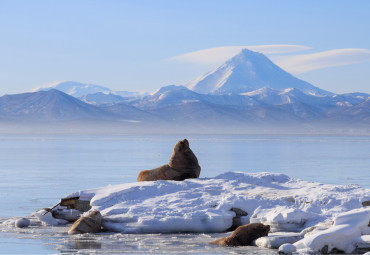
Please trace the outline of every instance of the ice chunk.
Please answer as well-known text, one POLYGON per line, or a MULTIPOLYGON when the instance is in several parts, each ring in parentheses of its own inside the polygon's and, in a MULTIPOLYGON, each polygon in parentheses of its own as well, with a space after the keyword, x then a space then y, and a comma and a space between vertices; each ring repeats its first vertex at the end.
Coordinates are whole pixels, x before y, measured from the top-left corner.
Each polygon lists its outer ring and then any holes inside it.
POLYGON ((278 233, 270 233, 268 236, 259 238, 254 241, 254 244, 259 247, 273 249, 277 249, 282 245, 286 243, 288 243, 292 244, 304 238, 299 234, 301 233, 294 233, 284 232, 286 233, 280 232, 276 232, 278 233))
POLYGON ((19 218, 21 219, 17 219, 15 222, 15 226, 19 228, 23 228, 28 227, 31 223, 29 219, 25 218, 19 218))
POLYGON ((326 230, 320 231, 314 234, 306 234, 305 238, 299 241, 294 244, 298 250, 305 251, 311 251, 316 252, 320 251, 325 247, 327 247, 329 253, 334 248, 345 252, 346 253, 350 253, 354 251, 356 247, 356 242, 360 237, 363 229, 367 228, 370 220, 370 207, 365 208, 355 209, 345 213, 341 214, 335 218, 334 223, 332 227, 326 230))
POLYGON ((33 213, 33 215, 37 217, 43 224, 48 225, 54 226, 59 225, 59 222, 53 217, 51 213, 46 211, 46 210, 43 209, 33 213))
POLYGON ((278 253, 281 254, 293 254, 291 253, 296 252, 296 247, 294 245, 287 243, 282 245, 281 245, 278 250, 278 253))

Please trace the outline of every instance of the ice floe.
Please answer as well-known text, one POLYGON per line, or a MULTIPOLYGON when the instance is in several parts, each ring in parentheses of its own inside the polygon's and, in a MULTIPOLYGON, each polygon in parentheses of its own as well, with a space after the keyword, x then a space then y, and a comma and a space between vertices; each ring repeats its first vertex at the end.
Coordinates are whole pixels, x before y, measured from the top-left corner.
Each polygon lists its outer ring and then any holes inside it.
MULTIPOLYGON (((298 232, 323 222, 330 224, 336 216, 354 209, 361 208, 363 202, 370 200, 370 190, 354 185, 343 186, 317 183, 290 178, 284 174, 228 172, 211 179, 205 178, 185 180, 181 182, 171 181, 159 181, 153 182, 131 183, 81 191, 69 195, 69 197, 78 196, 82 199, 89 200, 93 210, 99 210, 102 214, 104 228, 110 231, 125 233, 162 233, 185 232, 225 232, 232 226, 235 213, 232 209, 237 208, 247 213, 247 216, 241 216, 239 221, 244 224, 257 222, 271 225, 271 232, 284 231, 298 232)), ((357 229, 354 221, 347 227, 357 229)), ((369 210, 365 208, 363 214, 369 210)), ((299 239, 289 238, 295 240, 299 239)))
MULTIPOLYGON (((367 235, 369 234, 370 208, 362 206, 370 199, 370 189, 364 189, 357 185, 348 185, 344 186, 311 182, 291 178, 283 174, 271 173, 258 173, 228 172, 213 178, 188 179, 184 181, 163 181, 128 183, 80 191, 70 194, 67 198, 77 197, 82 201, 89 201, 91 208, 86 214, 95 210, 100 211, 104 230, 126 234, 165 233, 204 233, 227 232, 233 224, 262 223, 271 227, 271 231, 268 237, 263 237, 254 241, 257 246, 276 249, 283 244, 288 243, 293 244, 299 252, 320 251, 324 248, 329 251, 335 248, 348 252, 360 246, 369 247, 369 241, 367 235)), ((44 215, 43 211, 34 214, 47 225, 66 224, 67 221, 53 218, 51 213, 44 215)), ((62 216, 64 210, 69 213, 68 209, 62 206, 58 206, 53 210, 62 216)))

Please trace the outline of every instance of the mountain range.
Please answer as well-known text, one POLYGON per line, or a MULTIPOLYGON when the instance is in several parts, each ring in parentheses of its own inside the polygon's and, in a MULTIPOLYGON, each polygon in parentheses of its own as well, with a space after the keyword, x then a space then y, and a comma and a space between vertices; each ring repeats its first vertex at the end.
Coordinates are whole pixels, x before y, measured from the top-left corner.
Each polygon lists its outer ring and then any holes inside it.
POLYGON ((293 126, 309 128, 328 126, 345 127, 367 127, 370 123, 370 95, 365 93, 358 93, 336 94, 316 87, 291 75, 276 65, 262 54, 245 49, 219 67, 184 86, 169 85, 161 88, 151 94, 145 93, 121 91, 114 91, 102 86, 72 82, 62 82, 47 88, 37 89, 33 92, 13 95, 7 95, 0 97, 0 123, 18 122, 29 123, 59 123, 66 122, 113 123, 123 127, 129 123, 135 130, 135 125, 149 129, 156 127, 164 127, 168 129, 193 129, 195 133, 200 130, 205 131, 215 129, 244 131, 252 127, 259 129, 274 129, 278 127, 288 128, 293 126))

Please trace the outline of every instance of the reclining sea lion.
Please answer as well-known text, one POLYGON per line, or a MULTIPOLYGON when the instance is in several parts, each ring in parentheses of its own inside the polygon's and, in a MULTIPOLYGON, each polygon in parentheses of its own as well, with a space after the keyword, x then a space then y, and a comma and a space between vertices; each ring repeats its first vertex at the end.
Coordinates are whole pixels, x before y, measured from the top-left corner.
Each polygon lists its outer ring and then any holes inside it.
POLYGON ((240 226, 229 236, 210 242, 210 244, 212 244, 224 246, 245 246, 250 245, 252 241, 261 237, 266 236, 267 236, 269 231, 270 231, 270 226, 268 225, 264 225, 260 223, 252 223, 246 225, 240 226))
POLYGON ((102 216, 100 212, 96 210, 94 211, 93 211, 87 215, 80 218, 76 221, 74 223, 70 228, 68 231, 69 236, 70 235, 88 233, 96 233, 101 232, 102 224, 102 216))
POLYGON ((137 181, 147 181, 166 180, 170 180, 181 181, 188 178, 198 178, 200 174, 201 169, 199 165, 196 157, 190 148, 188 140, 184 138, 184 140, 177 142, 173 149, 173 152, 170 159, 168 164, 159 167, 152 170, 144 170, 140 172, 138 176, 137 181))

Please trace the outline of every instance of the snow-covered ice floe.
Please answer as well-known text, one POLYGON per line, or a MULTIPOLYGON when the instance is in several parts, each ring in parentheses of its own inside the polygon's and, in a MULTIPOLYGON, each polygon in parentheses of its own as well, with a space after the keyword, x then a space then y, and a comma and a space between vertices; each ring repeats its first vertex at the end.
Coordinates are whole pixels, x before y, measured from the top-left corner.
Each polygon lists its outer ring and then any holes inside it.
MULTIPOLYGON (((334 247, 342 249, 338 242, 351 246, 351 250, 359 242, 369 233, 370 207, 363 207, 362 203, 370 200, 370 189, 365 189, 355 185, 344 186, 309 182, 291 178, 283 174, 271 173, 256 173, 228 172, 213 178, 188 179, 184 181, 164 181, 129 183, 75 192, 66 197, 77 197, 81 200, 90 201, 91 210, 99 210, 103 217, 103 227, 108 231, 127 233, 143 233, 226 232, 235 222, 236 212, 241 211, 246 213, 238 217, 238 225, 258 222, 271 225, 271 232, 298 232, 294 235, 285 235, 282 240, 291 240, 299 251, 320 250, 326 245, 329 250, 334 247)), ((52 222, 49 215, 47 221, 52 222)), ((348 252, 350 248, 343 250, 348 252)))
POLYGON ((370 207, 366 207, 364 208, 354 209, 348 212, 343 213, 336 217, 335 218, 332 226, 325 230, 314 231, 315 233, 305 235, 304 239, 300 240, 294 244, 298 251, 305 252, 321 252, 326 253, 330 252, 334 249, 342 251, 346 253, 353 253, 364 240, 368 238, 369 231, 370 217, 370 207))
POLYGON ((257 222, 271 225, 273 231, 299 231, 305 228, 327 220, 331 220, 340 213, 362 207, 362 202, 370 199, 370 190, 361 188, 357 185, 343 186, 315 183, 290 178, 284 174, 266 173, 253 173, 230 172, 211 178, 189 179, 181 182, 175 181, 165 181, 130 183, 83 191, 72 194, 68 197, 78 196, 82 199, 89 200, 93 210, 99 210, 103 216, 103 227, 109 230, 125 233, 211 232, 223 232, 231 227, 235 213, 231 208, 237 208, 247 212, 249 216, 242 216, 242 223, 257 222))

